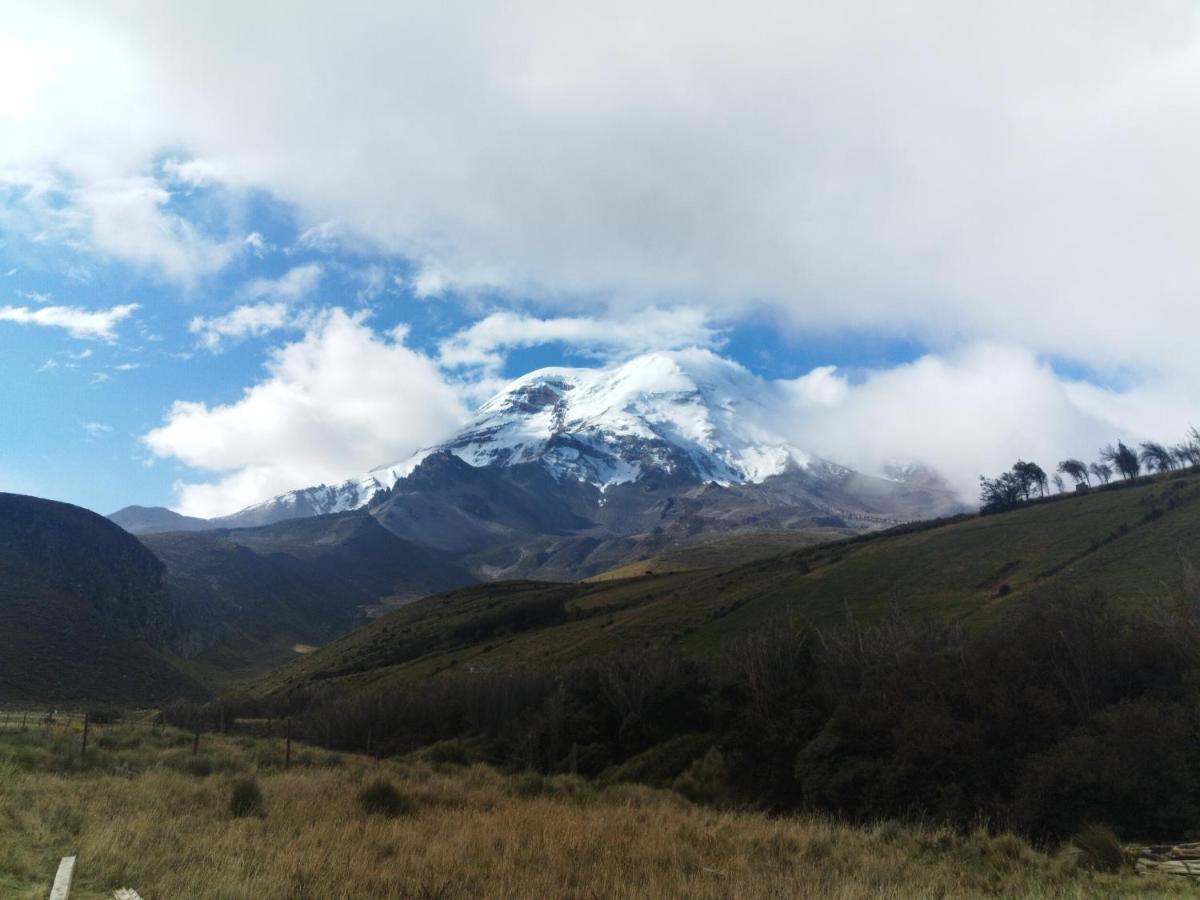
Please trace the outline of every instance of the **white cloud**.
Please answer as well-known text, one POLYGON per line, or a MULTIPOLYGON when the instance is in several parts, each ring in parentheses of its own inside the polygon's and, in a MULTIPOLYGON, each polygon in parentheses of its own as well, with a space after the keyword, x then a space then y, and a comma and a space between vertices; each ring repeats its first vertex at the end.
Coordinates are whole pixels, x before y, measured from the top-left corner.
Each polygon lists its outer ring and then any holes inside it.
POLYGON ((176 402, 167 413, 164 424, 145 435, 144 442, 157 457, 172 457, 191 467, 217 475, 215 481, 180 483, 177 508, 184 513, 208 517, 228 513, 293 488, 320 483, 335 483, 443 437, 467 416, 455 390, 445 383, 434 361, 405 346, 403 329, 381 338, 366 325, 363 316, 333 310, 320 317, 301 340, 282 347, 271 354, 265 379, 247 389, 237 401, 213 407, 201 402, 176 402))
POLYGON ((783 406, 779 421, 790 423, 792 441, 825 457, 869 473, 879 473, 888 462, 922 462, 940 472, 968 499, 976 496, 979 474, 991 475, 1008 468, 1018 458, 1032 459, 1051 472, 1059 460, 1072 456, 1095 460, 1098 448, 1116 439, 1174 441, 1183 438, 1188 423, 1187 410, 1200 409, 1200 390, 1188 397, 1163 395, 1160 385, 1140 383, 1121 391, 1101 391, 1060 375, 1023 349, 993 345, 974 345, 948 355, 929 354, 909 364, 865 372, 854 381, 825 366, 797 380, 776 383, 783 406))
POLYGON ((221 351, 223 342, 261 336, 286 326, 290 323, 290 309, 285 303, 262 303, 238 307, 226 314, 218 317, 207 318, 200 316, 193 317, 188 326, 191 333, 198 336, 198 345, 213 353, 221 351))
POLYGON ((257 232, 253 232, 244 239, 244 243, 257 258, 263 258, 267 249, 267 245, 265 239, 261 233, 257 232))
POLYGON ((116 339, 116 326, 139 308, 137 304, 123 304, 104 310, 87 310, 76 307, 60 306, 43 306, 36 309, 14 306, 0 306, 0 320, 25 325, 63 328, 74 338, 112 341, 116 339))
POLYGON ((479 366, 493 372, 501 366, 507 352, 513 349, 557 343, 568 345, 577 352, 604 358, 635 355, 653 350, 663 350, 694 346, 712 346, 720 342, 720 333, 702 310, 688 307, 665 309, 653 307, 621 317, 598 318, 589 316, 542 318, 508 312, 494 313, 464 329, 442 342, 439 348, 439 362, 446 367, 479 366))
MULTIPOLYGON (((454 286, 521 291, 558 316, 603 301, 626 309, 687 299, 723 316, 771 306, 797 328, 896 330, 943 346, 957 340, 991 339, 1097 363, 1193 371, 1186 336, 1200 329, 1200 261, 1188 237, 1200 231, 1200 190, 1190 149, 1200 138, 1200 8, 1180 1, 1130 6, 1086 2, 982 4, 935 0, 882 10, 875 3, 748 3, 734 15, 717 4, 619 2, 587 10, 534 0, 488 7, 451 1, 419 10, 382 3, 349 15, 324 4, 194 5, 185 9, 75 3, 30 7, 12 18, 11 37, 39 72, 16 118, 0 121, 0 167, 61 168, 89 187, 134 178, 166 147, 197 154, 177 172, 270 191, 297 206, 310 231, 313 246, 347 233, 414 260, 423 294, 454 286)), ((138 241, 112 234, 124 251, 176 270, 203 268, 207 255, 176 252, 184 235, 147 250, 144 244, 164 214, 151 185, 127 200, 138 241)))
POLYGON ((187 284, 221 269, 232 259, 238 248, 237 242, 211 240, 186 219, 164 209, 172 195, 153 178, 146 176, 129 176, 93 183, 71 192, 71 210, 84 224, 90 245, 100 252, 160 272, 163 276, 187 284))
POLYGON ((87 436, 91 439, 96 439, 105 436, 113 431, 112 426, 97 422, 84 422, 81 426, 87 436))
POLYGON ((263 278, 254 279, 243 286, 239 291, 240 296, 253 299, 269 299, 287 301, 295 301, 310 295, 319 285, 323 272, 322 265, 311 263, 293 268, 277 279, 263 278))

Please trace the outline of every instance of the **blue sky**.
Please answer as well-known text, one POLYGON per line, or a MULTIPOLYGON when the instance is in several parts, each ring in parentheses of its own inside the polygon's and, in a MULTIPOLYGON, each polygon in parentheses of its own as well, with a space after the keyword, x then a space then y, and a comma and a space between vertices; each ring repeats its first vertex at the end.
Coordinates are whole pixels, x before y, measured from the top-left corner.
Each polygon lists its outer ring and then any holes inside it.
POLYGON ((1176 440, 1200 414, 1200 362, 1191 345, 1200 326, 1200 184, 1193 149, 1200 138, 1200 8, 1184 2, 1098 10, 1093 3, 975 5, 929 0, 882 14, 875 4, 753 3, 737 11, 665 0, 582 9, 526 0, 499 9, 467 1, 338 9, 322 4, 134 4, 118 9, 70 0, 14 3, 0 30, 0 488, 66 499, 106 512, 133 501, 216 515, 294 487, 352 476, 447 434, 503 379, 546 364, 602 365, 649 350, 702 345, 741 363, 792 400, 778 415, 796 445, 869 472, 891 462, 925 461, 969 493, 977 477, 1016 458, 1088 457, 1112 438, 1176 440))
MULTIPOLYGON (((521 299, 499 295, 460 297, 452 289, 436 296, 419 296, 411 282, 414 266, 402 257, 302 242, 303 231, 282 205, 258 199, 238 222, 242 234, 262 236, 262 249, 249 245, 218 272, 183 286, 135 265, 60 249, 31 246, 18 234, 8 235, 0 251, 0 305, 35 310, 60 307, 88 313, 136 303, 137 309, 113 326, 111 336, 73 334, 67 328, 0 321, 0 408, 9 424, 0 472, 5 488, 66 500, 107 512, 127 504, 166 505, 175 501, 174 482, 201 474, 176 461, 156 457, 142 441, 178 399, 215 405, 236 403, 247 387, 264 378, 264 362, 273 347, 302 336, 301 325, 223 339, 219 348, 207 348, 188 324, 198 317, 213 319, 255 303, 245 290, 256 281, 280 281, 293 271, 320 268, 315 286, 287 302, 296 316, 334 307, 367 314, 366 324, 380 334, 402 324, 409 328, 406 345, 435 358, 440 343, 495 310, 521 308, 521 299)), ((862 334, 803 336, 784 330, 764 316, 714 323, 712 346, 766 378, 795 378, 820 365, 884 367, 916 357, 922 348, 912 342, 862 334)), ((512 350, 492 376, 506 379, 546 365, 596 365, 622 352, 557 341, 512 350)), ((182 197, 170 203, 173 214, 202 223, 211 197, 182 197)), ((229 231, 228 222, 209 218, 204 228, 219 236, 229 231)))

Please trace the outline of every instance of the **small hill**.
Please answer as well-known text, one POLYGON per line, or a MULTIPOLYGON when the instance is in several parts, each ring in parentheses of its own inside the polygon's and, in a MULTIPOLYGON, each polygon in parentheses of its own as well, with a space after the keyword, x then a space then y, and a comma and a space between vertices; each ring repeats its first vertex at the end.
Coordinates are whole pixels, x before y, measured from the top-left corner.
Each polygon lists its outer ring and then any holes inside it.
POLYGON ((117 702, 152 703, 180 695, 204 693, 202 688, 173 662, 170 647, 180 636, 180 619, 165 584, 165 567, 135 538, 105 518, 76 506, 21 495, 0 495, 0 702, 76 703, 83 699, 117 702))
POLYGON ((133 535, 156 533, 207 530, 217 526, 205 519, 185 516, 163 507, 149 507, 130 505, 110 514, 106 517, 133 535))
POLYGON ((303 688, 324 691, 406 683, 452 670, 502 670, 567 666, 577 659, 625 649, 671 644, 703 653, 730 639, 767 628, 799 624, 831 627, 851 616, 864 622, 891 614, 956 622, 978 629, 1002 620, 1007 612, 1060 597, 1098 592, 1132 603, 1194 588, 1200 532, 1200 475, 1177 473, 1076 496, 1061 496, 998 515, 957 517, 826 543, 736 565, 717 551, 711 567, 668 571, 655 562, 648 576, 633 566, 609 578, 569 584, 519 582, 479 586, 418 601, 392 613, 269 676, 258 686, 265 694, 303 688))

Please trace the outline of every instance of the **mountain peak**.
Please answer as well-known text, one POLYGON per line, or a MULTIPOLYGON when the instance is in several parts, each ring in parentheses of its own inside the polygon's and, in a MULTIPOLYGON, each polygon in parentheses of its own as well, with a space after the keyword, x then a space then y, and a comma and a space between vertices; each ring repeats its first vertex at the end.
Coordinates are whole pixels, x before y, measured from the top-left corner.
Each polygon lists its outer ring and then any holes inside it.
POLYGON ((406 459, 338 485, 294 491, 236 515, 257 523, 284 517, 342 511, 367 505, 374 496, 395 486, 431 454, 448 453, 476 468, 539 464, 557 481, 585 482, 601 489, 649 478, 687 484, 754 484, 789 470, 808 469, 814 459, 778 432, 770 385, 737 364, 703 348, 648 353, 623 362, 596 368, 545 367, 517 378, 481 406, 469 422, 450 440, 421 450, 406 459))

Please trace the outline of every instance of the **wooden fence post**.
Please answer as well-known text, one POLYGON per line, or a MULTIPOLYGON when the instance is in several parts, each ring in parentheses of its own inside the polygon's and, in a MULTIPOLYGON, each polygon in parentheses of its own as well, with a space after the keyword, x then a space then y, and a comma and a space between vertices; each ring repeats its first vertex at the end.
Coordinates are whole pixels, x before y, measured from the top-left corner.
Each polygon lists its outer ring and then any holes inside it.
POLYGON ((62 858, 50 894, 49 900, 69 900, 76 862, 76 856, 62 858))
POLYGON ((86 759, 89 723, 89 714, 85 712, 83 722, 83 729, 81 749, 81 761, 86 759))
POLYGON ((292 721, 289 716, 286 722, 286 734, 285 757, 285 769, 290 768, 292 729, 292 721))

